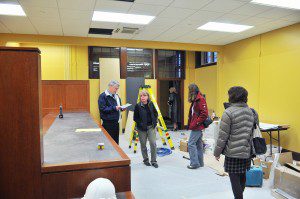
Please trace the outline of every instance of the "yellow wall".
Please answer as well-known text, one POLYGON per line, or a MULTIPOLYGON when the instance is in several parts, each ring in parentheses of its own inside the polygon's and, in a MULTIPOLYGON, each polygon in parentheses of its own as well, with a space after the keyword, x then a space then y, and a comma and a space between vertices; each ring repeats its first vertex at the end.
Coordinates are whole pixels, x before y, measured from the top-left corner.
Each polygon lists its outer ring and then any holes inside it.
POLYGON ((299 83, 300 65, 299 57, 300 53, 300 23, 247 39, 224 46, 223 56, 223 65, 218 68, 218 74, 219 96, 218 101, 219 109, 222 113, 223 108, 221 103, 227 100, 227 91, 231 86, 240 85, 245 87, 249 93, 249 105, 257 110, 261 121, 278 124, 288 124, 292 127, 287 131, 282 133, 281 142, 283 147, 295 151, 300 152, 300 123, 298 116, 300 112, 300 108, 298 105, 300 101, 300 91, 298 87, 299 83))
MULTIPOLYGON (((198 84, 203 93, 207 95, 208 106, 215 110, 219 115, 224 111, 223 102, 228 101, 227 91, 231 86, 240 85, 245 87, 249 92, 249 105, 259 111, 261 121, 282 124, 290 124, 292 128, 282 134, 282 146, 288 149, 300 152, 300 124, 298 117, 300 109, 297 105, 299 104, 300 94, 298 87, 298 82, 300 71, 298 58, 300 54, 300 23, 294 25, 257 36, 233 43, 223 47, 219 46, 175 43, 107 39, 49 36, 5 34, 0 34, 0 44, 3 45, 9 42, 18 42, 25 46, 36 46, 40 48, 42 52, 42 75, 43 79, 88 79, 87 45, 110 46, 120 46, 150 48, 165 49, 176 49, 187 50, 186 61, 186 78, 184 82, 184 123, 187 123, 188 110, 190 105, 187 101, 188 91, 188 84, 193 83, 198 84), (218 51, 218 65, 195 70, 194 55, 193 51, 218 51)), ((99 119, 97 100, 99 93, 99 80, 90 80, 90 99, 91 113, 99 119)), ((122 94, 121 98, 125 104, 126 82, 122 80, 121 83, 122 94)), ((156 90, 157 80, 146 80, 146 84, 151 84, 156 97, 156 90)))
POLYGON ((37 47, 40 49, 41 53, 42 78, 44 80, 64 80, 69 79, 70 74, 66 74, 69 70, 69 55, 70 57, 69 47, 67 46, 46 45, 40 44, 39 45, 33 44, 21 44, 22 47, 37 47))
POLYGON ((20 47, 20 43, 14 42, 8 42, 4 44, 6 47, 20 47))
MULTIPOLYGON (((0 44, 14 43, 18 44, 19 43, 24 47, 37 47, 41 50, 42 78, 44 80, 88 80, 88 59, 87 46, 91 45, 106 46, 114 46, 118 47, 120 46, 145 48, 166 49, 186 50, 197 51, 213 51, 220 50, 221 46, 194 44, 175 43, 165 42, 137 41, 131 40, 106 39, 96 38, 65 37, 57 36, 28 35, 11 34, 0 34, 0 44)), ((189 103, 187 101, 187 87, 191 81, 194 82, 194 55, 190 52, 187 56, 187 66, 185 85, 185 97, 184 101, 185 107, 185 125, 187 122, 187 116, 189 107, 189 103)), ((95 118, 99 118, 97 101, 99 93, 99 80, 90 80, 90 111, 95 118)), ((145 80, 145 83, 151 85, 155 96, 157 96, 157 80, 153 79, 145 80)), ((121 81, 122 99, 123 103, 126 103, 126 80, 121 81)), ((123 115, 123 127, 125 124, 125 115, 123 115)))
POLYGON ((206 95, 206 98, 209 111, 213 111, 217 112, 218 108, 217 103, 218 73, 217 74, 219 66, 220 68, 222 58, 221 57, 221 53, 219 50, 218 59, 218 65, 206 67, 195 69, 195 53, 193 52, 188 52, 187 55, 187 74, 185 84, 185 102, 184 100, 185 106, 185 124, 187 124, 188 114, 190 104, 189 104, 187 99, 188 97, 188 85, 191 83, 195 83, 199 88, 202 93, 206 95))
POLYGON ((194 83, 195 83, 195 53, 191 51, 187 51, 186 54, 186 70, 184 84, 184 121, 184 125, 187 125, 188 121, 188 116, 190 105, 190 104, 188 101, 188 88, 189 84, 194 83))
POLYGON ((208 109, 216 112, 217 108, 217 71, 218 65, 214 65, 216 66, 212 66, 196 69, 195 72, 195 83, 198 85, 201 92, 206 95, 206 98, 208 109))

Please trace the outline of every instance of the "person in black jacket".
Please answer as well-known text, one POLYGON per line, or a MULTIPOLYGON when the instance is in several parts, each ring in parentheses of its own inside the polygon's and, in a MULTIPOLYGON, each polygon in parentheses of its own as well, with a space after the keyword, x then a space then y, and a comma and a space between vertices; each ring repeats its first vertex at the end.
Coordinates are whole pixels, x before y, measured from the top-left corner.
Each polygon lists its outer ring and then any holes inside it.
POLYGON ((117 93, 118 90, 120 85, 119 82, 112 80, 108 85, 108 89, 104 91, 106 92, 101 93, 98 99, 98 104, 101 120, 102 118, 102 125, 105 129, 107 131, 117 144, 119 144, 119 123, 121 119, 121 111, 122 111, 126 110, 121 108, 121 100, 117 93))
POLYGON ((168 103, 169 107, 169 114, 174 127, 173 130, 176 131, 178 130, 178 122, 180 122, 180 101, 179 96, 177 92, 175 87, 172 87, 168 90, 170 91, 168 103))
POLYGON ((136 122, 136 126, 139 136, 141 146, 141 150, 144 164, 148 166, 152 166, 151 165, 158 169, 158 166, 156 158, 157 153, 156 142, 156 133, 155 128, 157 124, 157 119, 158 115, 157 111, 154 106, 154 105, 150 100, 148 91, 143 89, 139 92, 140 98, 140 102, 137 103, 135 107, 134 114, 134 121, 136 122), (151 151, 151 163, 150 165, 149 161, 146 144, 147 143, 147 139, 149 139, 151 151))

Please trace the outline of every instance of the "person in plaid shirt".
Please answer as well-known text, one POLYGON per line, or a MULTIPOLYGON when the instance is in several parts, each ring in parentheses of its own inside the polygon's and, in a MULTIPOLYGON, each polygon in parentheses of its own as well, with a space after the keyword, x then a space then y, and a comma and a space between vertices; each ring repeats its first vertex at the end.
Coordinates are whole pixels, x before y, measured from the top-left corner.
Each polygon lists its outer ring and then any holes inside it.
POLYGON ((245 188, 246 178, 246 171, 250 169, 251 163, 251 149, 252 133, 254 122, 255 121, 259 123, 258 119, 258 115, 255 111, 255 117, 252 111, 247 104, 248 93, 245 88, 236 86, 229 89, 228 93, 230 106, 225 110, 222 116, 220 126, 219 134, 216 146, 214 151, 214 155, 218 161, 221 154, 225 154, 225 160, 224 165, 225 171, 229 173, 232 188, 235 199, 243 199, 243 193, 245 188))

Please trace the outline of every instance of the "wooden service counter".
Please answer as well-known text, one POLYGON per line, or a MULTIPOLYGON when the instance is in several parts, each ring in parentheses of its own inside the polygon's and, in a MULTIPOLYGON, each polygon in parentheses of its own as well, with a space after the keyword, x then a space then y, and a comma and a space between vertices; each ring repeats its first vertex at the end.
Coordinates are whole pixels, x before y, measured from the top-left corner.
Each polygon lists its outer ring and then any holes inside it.
POLYGON ((44 162, 42 166, 42 178, 43 198, 78 198, 83 197, 88 184, 95 179, 101 177, 110 179, 115 186, 118 198, 133 198, 131 191, 130 159, 114 141, 108 134, 105 129, 97 124, 87 112, 79 113, 65 113, 63 118, 59 119, 55 114, 48 115, 44 117, 43 124, 46 124, 45 128, 49 128, 44 136, 43 140, 44 152, 44 162), (104 143, 104 149, 99 151, 97 147, 98 143, 104 143), (47 120, 54 123, 49 127, 49 123, 47 120), (54 121, 52 117, 56 117, 54 121))

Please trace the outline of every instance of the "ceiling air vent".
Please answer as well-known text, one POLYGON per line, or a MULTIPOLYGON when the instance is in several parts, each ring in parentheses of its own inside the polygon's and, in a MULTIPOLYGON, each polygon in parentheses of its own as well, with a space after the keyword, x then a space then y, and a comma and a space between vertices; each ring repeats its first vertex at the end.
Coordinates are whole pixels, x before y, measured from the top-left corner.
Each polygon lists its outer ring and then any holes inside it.
POLYGON ((138 33, 138 30, 140 29, 136 28, 124 27, 123 28, 121 32, 122 33, 131 34, 138 33))
POLYGON ((108 35, 112 35, 113 29, 109 29, 97 28, 90 28, 89 30, 89 34, 97 34, 108 35))

